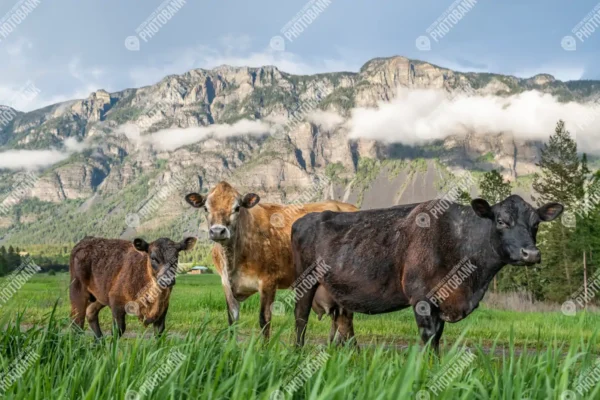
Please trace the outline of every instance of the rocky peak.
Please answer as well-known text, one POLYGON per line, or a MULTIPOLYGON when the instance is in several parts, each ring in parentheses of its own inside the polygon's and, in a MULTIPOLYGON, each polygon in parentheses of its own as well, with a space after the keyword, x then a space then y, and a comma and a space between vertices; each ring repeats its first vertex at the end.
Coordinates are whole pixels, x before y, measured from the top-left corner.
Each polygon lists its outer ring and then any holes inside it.
POLYGON ((95 92, 92 92, 88 98, 77 102, 71 106, 71 109, 74 113, 79 115, 92 122, 94 122, 102 120, 106 111, 111 107, 111 95, 106 91, 101 89, 95 92))
POLYGON ((546 85, 555 81, 556 81, 555 77, 549 74, 538 74, 527 80, 530 82, 534 84, 534 85, 541 86, 546 85))

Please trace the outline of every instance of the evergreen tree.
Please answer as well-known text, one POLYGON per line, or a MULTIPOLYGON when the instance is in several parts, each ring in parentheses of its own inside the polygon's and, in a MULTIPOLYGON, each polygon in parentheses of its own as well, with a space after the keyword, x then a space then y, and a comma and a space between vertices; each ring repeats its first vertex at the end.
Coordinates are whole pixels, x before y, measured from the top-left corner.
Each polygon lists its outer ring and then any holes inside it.
POLYGON ((3 255, 0 252, 0 276, 2 276, 6 275, 9 271, 7 262, 3 255))
POLYGON ((4 258, 6 261, 8 272, 12 271, 17 268, 20 264, 21 263, 20 256, 19 254, 15 252, 15 250, 12 245, 10 246, 9 246, 8 250, 4 258))
MULTIPOLYGON (((572 236, 569 245, 574 254, 575 264, 582 268, 575 268, 575 275, 578 282, 588 285, 592 276, 597 269, 595 257, 600 251, 600 207, 598 201, 600 198, 600 171, 597 171, 594 175, 586 178, 585 193, 584 199, 576 208, 574 214, 570 216, 576 225, 572 236)), ((586 171, 587 168, 585 154, 582 160, 582 171, 586 171)))
MULTIPOLYGON (((554 135, 550 136, 549 143, 544 145, 541 154, 541 159, 537 166, 541 169, 540 173, 534 174, 533 189, 539 194, 534 197, 539 206, 548 202, 560 202, 566 207, 574 205, 584 196, 584 179, 586 171, 582 171, 582 163, 577 153, 577 144, 565 127, 564 121, 560 120, 557 124, 554 135)), ((586 163, 585 167, 587 171, 587 158, 585 158, 586 163)))
POLYGON ((510 182, 504 180, 500 173, 495 169, 485 173, 479 185, 480 191, 480 196, 491 204, 495 204, 503 200, 511 194, 511 186, 510 182))
MULTIPOLYGON (((537 165, 540 169, 539 173, 534 174, 533 188, 537 194, 533 199, 540 205, 550 202, 559 202, 564 205, 567 214, 584 198, 584 184, 587 171, 587 158, 580 159, 577 153, 577 144, 566 129, 563 121, 559 121, 553 134, 541 152, 541 160, 537 165)), ((581 284, 580 280, 575 281, 573 274, 579 276, 582 268, 573 263, 574 254, 570 242, 574 233, 574 227, 566 225, 564 216, 562 221, 542 226, 538 236, 538 243, 543 255, 543 262, 545 267, 540 269, 540 278, 544 288, 544 297, 556 301, 562 301, 581 284)))
POLYGON ((470 205, 472 199, 468 191, 461 190, 457 199, 456 200, 457 203, 464 205, 470 205))

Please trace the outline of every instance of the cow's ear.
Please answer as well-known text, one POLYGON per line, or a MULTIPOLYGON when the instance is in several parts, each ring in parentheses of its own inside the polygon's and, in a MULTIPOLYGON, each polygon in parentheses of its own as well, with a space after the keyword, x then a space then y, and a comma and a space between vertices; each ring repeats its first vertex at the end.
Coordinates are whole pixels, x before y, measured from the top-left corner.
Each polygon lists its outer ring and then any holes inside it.
POLYGON ((141 252, 148 252, 149 246, 149 245, 145 240, 140 238, 136 238, 135 240, 134 238, 133 244, 136 249, 137 250, 141 252))
POLYGON ((548 222, 552 221, 562 214, 564 208, 562 204, 558 203, 548 203, 538 208, 537 212, 539 216, 542 221, 548 222))
POLYGON ((487 201, 479 198, 480 199, 474 199, 471 203, 471 205, 476 214, 481 218, 485 218, 489 219, 494 220, 494 215, 492 211, 491 207, 487 201))
POLYGON ((195 245, 197 241, 198 240, 194 237, 188 237, 183 240, 179 245, 179 251, 188 251, 194 248, 195 245))
POLYGON ((200 208, 203 207, 206 201, 206 198, 201 195, 197 193, 191 193, 186 196, 185 195, 185 200, 191 205, 196 208, 200 208))
POLYGON ((245 208, 251 208, 258 204, 260 200, 260 198, 257 194, 253 193, 249 193, 245 195, 241 201, 240 205, 245 208))

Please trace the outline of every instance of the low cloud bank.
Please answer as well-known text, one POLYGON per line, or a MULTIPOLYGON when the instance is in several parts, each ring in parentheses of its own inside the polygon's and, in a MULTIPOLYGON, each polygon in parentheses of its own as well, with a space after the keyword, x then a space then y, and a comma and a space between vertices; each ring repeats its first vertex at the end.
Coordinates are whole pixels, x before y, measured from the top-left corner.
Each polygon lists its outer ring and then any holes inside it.
POLYGON ((89 148, 89 144, 85 142, 79 142, 74 138, 67 138, 63 143, 64 149, 32 150, 11 150, 0 153, 0 169, 19 170, 35 170, 47 167, 67 159, 71 154, 82 151, 89 148))
POLYGON ((182 147, 196 143, 210 137, 213 137, 218 139, 244 135, 260 135, 269 133, 270 129, 270 125, 261 121, 249 120, 241 120, 233 124, 218 124, 200 127, 164 129, 148 135, 140 135, 138 127, 134 125, 125 125, 120 128, 119 132, 124 134, 133 142, 139 145, 151 145, 156 149, 162 151, 172 151, 182 147))
POLYGON ((319 126, 328 131, 333 130, 345 122, 344 118, 338 114, 330 111, 315 110, 311 113, 307 115, 307 120, 319 126))
POLYGON ((391 102, 380 102, 377 108, 357 108, 352 111, 350 120, 346 124, 351 139, 363 138, 414 145, 445 138, 450 135, 471 133, 484 134, 510 133, 521 139, 547 140, 559 119, 565 120, 567 127, 577 139, 581 150, 598 153, 600 149, 600 103, 560 103, 556 97, 536 91, 531 91, 508 97, 490 96, 469 96, 460 93, 451 99, 444 91, 402 88, 391 102))
MULTIPOLYGON (((561 104, 555 96, 531 90, 511 97, 455 95, 452 99, 445 91, 400 88, 392 102, 380 102, 376 108, 356 108, 352 110, 350 119, 345 121, 343 117, 333 112, 316 110, 307 115, 307 120, 327 130, 332 130, 342 126, 348 131, 350 140, 360 138, 416 145, 458 134, 492 134, 509 133, 521 139, 546 141, 560 118, 566 121, 567 127, 577 140, 580 150, 600 155, 600 101, 584 104, 572 102, 561 104)), ((263 135, 271 132, 273 125, 284 121, 241 120, 233 124, 218 124, 199 127, 166 129, 142 136, 137 125, 125 124, 118 128, 116 132, 124 135, 136 145, 150 145, 158 151, 170 151, 199 142, 210 137, 218 139, 244 135, 263 135)), ((11 150, 0 153, 0 169, 23 170, 32 170, 44 168, 64 160, 74 153, 90 148, 91 144, 87 141, 79 142, 73 138, 67 138, 62 149, 34 150, 11 150)))
POLYGON ((0 153, 0 169, 21 170, 33 170, 43 168, 64 160, 69 157, 68 153, 58 150, 12 150, 0 153))
MULTIPOLYGON (((138 126, 131 124, 126 124, 119 127, 116 132, 124 135, 131 141, 137 145, 150 145, 160 151, 172 151, 185 146, 199 142, 209 137, 213 137, 218 139, 244 135, 260 135, 269 133, 271 128, 269 124, 261 121, 247 120, 242 120, 232 124, 220 124, 203 127, 165 129, 148 135, 141 135, 138 126)), ((45 168, 69 158, 72 154, 81 152, 92 147, 91 143, 87 141, 78 142, 75 138, 67 138, 63 143, 63 149, 31 150, 10 150, 0 153, 0 169, 21 170, 33 170, 45 168)))

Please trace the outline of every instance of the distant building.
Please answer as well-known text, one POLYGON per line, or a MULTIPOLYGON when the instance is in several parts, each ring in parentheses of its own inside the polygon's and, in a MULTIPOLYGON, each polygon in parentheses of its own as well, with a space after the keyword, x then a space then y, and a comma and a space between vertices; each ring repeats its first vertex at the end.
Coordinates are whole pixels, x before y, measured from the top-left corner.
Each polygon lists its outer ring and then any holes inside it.
POLYGON ((210 269, 210 268, 203 266, 194 266, 189 272, 189 274, 209 274, 213 272, 210 269))

